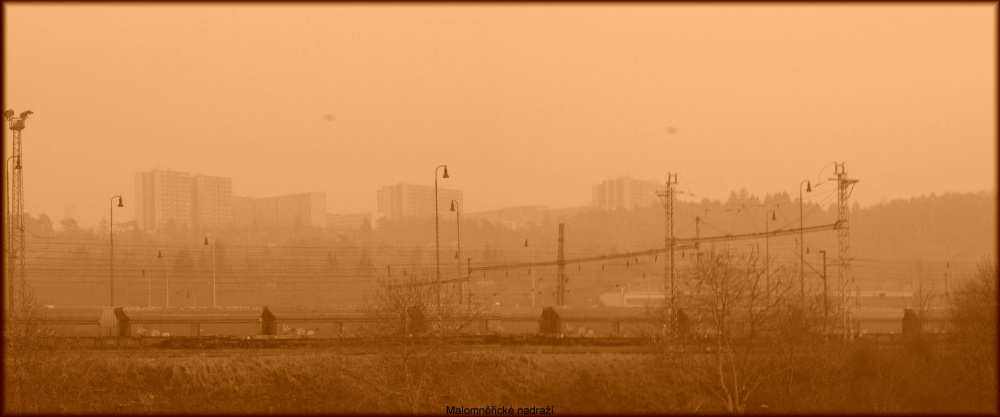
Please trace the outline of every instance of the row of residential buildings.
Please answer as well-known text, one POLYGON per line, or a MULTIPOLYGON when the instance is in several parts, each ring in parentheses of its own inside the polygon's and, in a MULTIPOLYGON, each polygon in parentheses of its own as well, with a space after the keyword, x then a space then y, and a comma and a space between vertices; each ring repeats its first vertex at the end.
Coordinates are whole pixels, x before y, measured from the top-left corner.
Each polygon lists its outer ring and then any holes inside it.
POLYGON ((136 225, 142 230, 155 230, 171 226, 212 227, 224 224, 231 224, 233 220, 232 189, 232 180, 229 178, 189 174, 185 172, 176 172, 160 170, 149 172, 140 172, 135 175, 136 196, 135 215, 136 225))
MULTIPOLYGON (((380 219, 396 220, 412 216, 429 216, 434 213, 435 187, 403 183, 385 186, 376 192, 376 211, 350 214, 327 214, 327 194, 314 192, 259 198, 232 195, 232 178, 159 170, 135 173, 136 195, 136 226, 142 230, 153 231, 173 226, 205 229, 228 225, 245 226, 249 225, 286 227, 303 226, 326 227, 345 230, 358 229, 364 224, 374 228, 380 219)), ((516 207, 473 213, 463 213, 463 218, 482 219, 515 227, 531 224, 542 224, 546 219, 555 220, 588 208, 616 209, 630 209, 652 205, 657 201, 656 192, 663 189, 661 184, 624 177, 604 181, 593 186, 591 206, 555 210, 539 205, 516 207)), ((463 194, 460 190, 439 188, 437 194, 438 212, 448 212, 454 202, 461 211, 464 207, 463 194)))

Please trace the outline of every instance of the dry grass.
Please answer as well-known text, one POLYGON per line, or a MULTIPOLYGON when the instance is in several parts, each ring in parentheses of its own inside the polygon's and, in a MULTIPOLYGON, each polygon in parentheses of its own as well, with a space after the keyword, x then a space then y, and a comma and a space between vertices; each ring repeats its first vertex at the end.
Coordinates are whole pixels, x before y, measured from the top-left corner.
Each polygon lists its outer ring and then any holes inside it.
MULTIPOLYGON (((6 412, 123 414, 171 413, 444 413, 445 406, 554 406, 557 413, 597 413, 602 414, 724 412, 722 406, 655 355, 623 353, 546 354, 498 349, 486 350, 412 349, 407 351, 383 346, 358 355, 336 350, 286 350, 211 352, 164 352, 146 351, 47 352, 30 375, 24 375, 19 392, 5 391, 6 412)), ((873 413, 940 412, 995 412, 996 392, 982 388, 991 376, 978 372, 962 352, 944 349, 934 352, 867 349, 832 349, 802 357, 793 374, 770 382, 755 395, 747 412, 860 412, 873 413)))

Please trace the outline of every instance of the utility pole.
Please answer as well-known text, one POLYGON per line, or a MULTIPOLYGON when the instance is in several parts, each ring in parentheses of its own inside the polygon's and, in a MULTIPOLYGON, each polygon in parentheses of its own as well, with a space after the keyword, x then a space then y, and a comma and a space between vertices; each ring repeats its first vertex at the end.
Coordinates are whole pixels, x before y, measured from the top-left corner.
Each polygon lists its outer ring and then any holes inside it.
POLYGON ((844 342, 847 343, 850 329, 850 325, 848 321, 848 306, 847 295, 848 287, 852 280, 850 272, 849 215, 849 198, 854 186, 859 180, 847 179, 846 163, 835 163, 835 178, 829 178, 838 182, 838 219, 837 223, 838 237, 838 272, 842 303, 842 317, 844 333, 844 342))
POLYGON ((824 322, 823 326, 824 342, 825 343, 827 335, 828 321, 829 317, 828 310, 828 296, 827 273, 826 250, 821 250, 818 252, 822 253, 823 265, 823 273, 824 295, 824 322))
POLYGON ((217 238, 216 243, 212 245, 213 263, 213 307, 217 307, 216 300, 216 254, 217 238))
MULTIPOLYGON (((7 275, 7 290, 13 290, 14 286, 19 286, 21 301, 20 307, 26 307, 26 286, 24 268, 24 254, 25 250, 23 216, 23 209, 24 205, 21 136, 22 131, 25 127, 25 121, 33 112, 29 110, 21 113, 18 117, 14 117, 14 111, 8 109, 3 113, 8 122, 8 126, 12 133, 12 152, 16 164, 12 173, 12 189, 9 196, 10 200, 9 238, 10 244, 7 275)), ((8 305, 8 314, 17 310, 17 305, 8 305)), ((11 291, 8 291, 8 304, 10 304, 11 291)))
MULTIPOLYGON (((770 210, 765 213, 765 278, 766 294, 770 294, 770 269, 769 246, 769 222, 776 219, 774 210, 770 210), (771 216, 766 216, 769 212, 771 216)), ((804 302, 804 285, 802 288, 802 298, 804 302)))
POLYGON ((701 278, 701 263, 700 240, 700 225, 702 220, 700 216, 695 216, 695 235, 696 267, 696 271, 698 279, 697 289, 696 293, 700 296, 701 278))
POLYGON ((162 250, 158 252, 158 258, 163 258, 166 266, 164 269, 165 273, 166 285, 166 302, 165 304, 168 309, 169 307, 169 293, 170 295, 169 286, 169 266, 167 263, 166 259, 162 254, 162 250))
POLYGON ((564 243, 564 224, 560 223, 559 226, 557 259, 557 295, 556 306, 562 306, 565 302, 565 266, 564 243))
POLYGON ((799 213, 800 211, 800 236, 799 240, 800 262, 800 288, 802 288, 802 297, 804 300, 804 254, 805 246, 804 242, 803 201, 802 184, 805 183, 807 187, 806 192, 811 192, 811 180, 805 180, 800 183, 799 213))
POLYGON ((664 199, 665 215, 665 249, 669 260, 664 265, 664 291, 665 297, 668 301, 668 315, 672 324, 674 322, 673 318, 676 313, 676 290, 674 272, 675 258, 674 253, 673 216, 673 203, 674 191, 673 187, 677 182, 677 173, 672 174, 668 173, 667 175, 665 191, 656 194, 664 199))
POLYGON ((463 283, 461 279, 461 245, 460 222, 460 208, 456 200, 451 200, 451 211, 456 212, 457 245, 457 251, 455 256, 457 268, 457 277, 459 278, 458 285, 458 304, 461 305, 463 298, 463 283))
POLYGON ((10 163, 14 156, 9 156, 5 162, 5 183, 4 198, 6 213, 4 228, 4 260, 5 264, 3 288, 4 302, 3 309, 4 317, 6 317, 10 309, 11 289, 8 282, 11 276, 10 269, 12 262, 10 257, 12 244, 11 239, 12 232, 11 225, 11 202, 10 175, 11 177, 10 163))

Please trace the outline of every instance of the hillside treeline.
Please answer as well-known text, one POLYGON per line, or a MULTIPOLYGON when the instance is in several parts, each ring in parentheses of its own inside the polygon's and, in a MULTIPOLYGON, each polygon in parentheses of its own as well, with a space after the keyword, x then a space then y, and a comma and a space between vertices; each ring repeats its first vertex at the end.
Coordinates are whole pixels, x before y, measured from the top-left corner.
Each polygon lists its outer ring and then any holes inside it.
MULTIPOLYGON (((433 280, 437 269, 434 218, 410 218, 394 221, 383 219, 374 227, 340 231, 299 225, 284 229, 249 226, 203 230, 175 227, 153 234, 116 228, 114 260, 116 303, 166 305, 204 305, 211 302, 213 289, 219 304, 308 304, 357 303, 372 286, 374 273, 415 275, 433 280)), ((903 287, 916 278, 939 280, 949 273, 953 282, 971 274, 982 255, 996 251, 996 193, 983 192, 921 197, 851 210, 851 241, 855 275, 863 285, 903 287)), ((460 252, 454 213, 442 213, 440 224, 440 269, 443 280, 466 276, 469 267, 556 260, 559 223, 565 224, 565 255, 567 259, 663 248, 665 217, 662 205, 630 210, 584 210, 572 215, 548 215, 538 224, 505 225, 483 220, 462 220, 460 252)), ((111 249, 106 220, 91 228, 81 228, 73 218, 60 219, 58 229, 46 214, 24 216, 27 242, 26 273, 40 300, 53 305, 104 305, 110 301, 111 249)), ((725 202, 681 196, 675 204, 674 236, 681 239, 758 233, 799 228, 799 200, 783 193, 758 197, 744 189, 733 193, 725 202)), ((614 291, 662 291, 663 256, 569 265, 566 299, 572 304, 596 305, 600 294, 614 291)), ((556 267, 541 267, 504 270, 473 274, 473 291, 491 294, 507 304, 530 304, 533 282, 535 303, 544 305, 554 299, 556 267)), ((765 240, 761 237, 714 243, 742 246, 765 253, 774 265, 798 265, 800 240, 795 233, 765 240)), ((816 187, 802 206, 802 224, 807 227, 833 224, 837 219, 836 190, 816 187)), ((805 235, 807 274, 818 277, 823 267, 817 251, 827 250, 830 275, 836 272, 837 232, 829 230, 805 235)), ((693 273, 696 251, 688 249, 677 252, 676 265, 678 275, 693 273)), ((811 287, 821 281, 810 278, 811 287)))

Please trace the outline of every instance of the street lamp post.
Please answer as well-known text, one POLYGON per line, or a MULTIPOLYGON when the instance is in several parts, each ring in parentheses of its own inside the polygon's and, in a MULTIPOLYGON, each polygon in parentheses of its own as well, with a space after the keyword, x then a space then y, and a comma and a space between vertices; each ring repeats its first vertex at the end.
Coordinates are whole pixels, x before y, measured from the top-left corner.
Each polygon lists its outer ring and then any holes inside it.
MULTIPOLYGON (((800 183, 800 200, 799 198, 800 206, 800 237, 799 241, 800 247, 800 287, 804 287, 804 250, 805 246, 804 241, 803 207, 803 202, 802 183, 806 184, 807 187, 806 192, 811 192, 812 189, 810 180, 805 180, 800 183)), ((803 298, 804 296, 804 289, 803 291, 803 298)))
MULTIPOLYGON (((531 281, 531 306, 533 307, 535 306, 536 286, 536 282, 534 278, 533 271, 532 267, 529 266, 529 277, 531 281)), ((529 247, 527 238, 525 241, 524 247, 529 247)), ((531 253, 531 259, 530 263, 534 264, 533 263, 533 250, 531 253)))
POLYGON ((461 280, 461 251, 460 228, 460 209, 457 200, 451 200, 451 207, 450 211, 454 211, 456 214, 457 245, 457 251, 455 256, 457 267, 459 281, 459 304, 462 304, 463 292, 463 283, 461 280))
MULTIPOLYGON (((213 293, 213 307, 217 307, 216 300, 216 260, 215 251, 216 253, 217 240, 215 244, 212 245, 213 275, 212 287, 213 293)), ((204 245, 209 246, 209 241, 206 236, 204 243, 204 245)))
POLYGON ((965 254, 960 252, 953 255, 946 263, 945 273, 944 288, 945 298, 950 301, 950 292, 949 281, 950 265, 955 259, 957 257, 965 254))
POLYGON ((110 305, 114 307, 114 256, 113 233, 114 223, 113 219, 114 199, 117 198, 119 199, 117 207, 123 207, 122 196, 113 196, 110 201, 110 217, 111 219, 109 227, 110 241, 110 259, 111 263, 110 268, 110 305))
POLYGON ((769 252, 769 222, 776 220, 776 215, 774 210, 770 210, 765 213, 765 272, 765 284, 767 288, 766 294, 770 294, 770 275, 769 252), (770 213, 770 218, 766 215, 770 213))
POLYGON ((437 298, 437 307, 438 315, 440 315, 441 303, 441 286, 440 263, 439 225, 438 206, 438 177, 437 173, 439 168, 444 168, 444 172, 442 178, 446 179, 449 178, 447 167, 446 165, 441 165, 435 168, 435 183, 434 181, 435 193, 434 205, 435 209, 435 230, 436 252, 436 276, 437 298))
POLYGON ((165 264, 167 264, 166 258, 163 256, 162 251, 158 251, 158 258, 163 258, 165 266, 164 268, 166 281, 166 307, 169 308, 169 266, 165 264))

